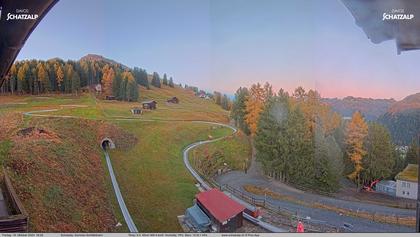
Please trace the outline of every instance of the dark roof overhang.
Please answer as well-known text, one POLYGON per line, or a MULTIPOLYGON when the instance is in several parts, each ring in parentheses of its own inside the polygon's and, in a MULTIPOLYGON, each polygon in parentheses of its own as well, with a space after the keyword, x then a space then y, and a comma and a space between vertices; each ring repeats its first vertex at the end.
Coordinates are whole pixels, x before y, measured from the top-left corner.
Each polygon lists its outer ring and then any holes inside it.
POLYGON ((15 60, 19 52, 32 32, 47 13, 59 0, 0 0, 0 54, 0 86, 1 86, 11 66, 15 60), (8 14, 26 14, 34 16, 35 14, 39 16, 35 19, 8 19, 8 14))
POLYGON ((377 44, 387 40, 395 40, 398 54, 404 51, 420 49, 420 5, 419 1, 407 0, 342 0, 343 3, 353 16, 355 20, 356 25, 362 28, 362 29, 371 42, 377 44))

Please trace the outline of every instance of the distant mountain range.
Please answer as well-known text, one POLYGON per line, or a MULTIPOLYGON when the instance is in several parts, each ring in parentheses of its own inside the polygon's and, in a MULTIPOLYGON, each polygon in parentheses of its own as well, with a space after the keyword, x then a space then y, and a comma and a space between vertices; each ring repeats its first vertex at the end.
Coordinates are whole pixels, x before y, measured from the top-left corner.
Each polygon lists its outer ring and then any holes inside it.
POLYGON ((359 111, 362 113, 367 120, 375 120, 388 111, 388 110, 396 101, 393 99, 380 99, 364 98, 348 96, 342 99, 334 98, 324 98, 323 101, 332 107, 333 110, 339 113, 344 117, 351 117, 354 112, 359 111))
POLYGON ((410 95, 406 97, 402 100, 395 103, 391 106, 388 112, 393 113, 405 112, 415 110, 420 109, 420 93, 415 93, 417 94, 410 95))
POLYGON ((353 97, 349 96, 342 99, 334 98, 324 98, 323 101, 332 107, 333 110, 339 113, 344 117, 351 117, 355 111, 360 111, 368 121, 378 121, 388 128, 395 143, 399 145, 409 145, 420 132, 420 93, 415 93, 417 94, 409 95, 400 101, 396 101, 393 99, 377 99, 353 97))

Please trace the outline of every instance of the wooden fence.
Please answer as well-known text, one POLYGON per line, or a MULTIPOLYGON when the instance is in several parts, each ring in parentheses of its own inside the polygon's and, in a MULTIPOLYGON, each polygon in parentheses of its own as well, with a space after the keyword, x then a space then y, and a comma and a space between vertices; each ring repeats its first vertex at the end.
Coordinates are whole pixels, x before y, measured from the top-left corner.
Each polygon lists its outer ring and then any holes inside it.
MULTIPOLYGON (((276 221, 282 225, 290 227, 291 229, 295 229, 298 221, 302 221, 305 225, 305 229, 310 232, 342 232, 341 228, 327 223, 308 219, 302 218, 295 212, 274 204, 262 198, 257 198, 233 187, 228 185, 217 185, 220 190, 229 192, 235 196, 257 207, 262 207, 266 209, 270 215, 275 216, 271 219, 276 219, 276 221)), ((210 183, 216 183, 214 180, 210 183)))

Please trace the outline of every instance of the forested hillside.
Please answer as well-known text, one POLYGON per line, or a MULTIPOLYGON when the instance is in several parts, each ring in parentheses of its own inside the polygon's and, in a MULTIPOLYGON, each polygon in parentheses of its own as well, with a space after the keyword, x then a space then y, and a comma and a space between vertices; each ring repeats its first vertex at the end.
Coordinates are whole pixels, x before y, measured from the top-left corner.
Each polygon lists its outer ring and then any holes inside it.
POLYGON ((393 139, 395 143, 402 145, 409 145, 416 137, 420 131, 420 93, 419 93, 408 96, 402 100, 396 103, 383 115, 379 118, 379 122, 385 125, 390 131, 393 139))
POLYGON ((363 114, 357 111, 350 115, 352 119, 342 120, 340 115, 322 100, 321 95, 315 90, 306 90, 301 87, 296 88, 291 95, 282 89, 275 93, 272 89, 271 85, 267 83, 263 86, 258 83, 249 88, 241 87, 236 92, 231 115, 238 127, 251 136, 254 141, 256 152, 256 157, 261 163, 266 174, 270 176, 301 188, 310 189, 319 192, 333 192, 339 189, 339 180, 343 177, 347 177, 360 186, 378 178, 387 178, 398 172, 403 168, 396 152, 388 130, 383 126, 375 122, 367 122, 363 114))
MULTIPOLYGON (((26 94, 36 95, 46 93, 68 93, 77 94, 84 88, 89 89, 93 89, 97 84, 101 84, 102 96, 114 96, 119 100, 135 101, 139 98, 137 86, 141 85, 149 89, 149 76, 146 70, 136 67, 132 69, 114 61, 98 55, 89 54, 77 61, 67 60, 67 61, 57 58, 50 59, 46 61, 40 60, 27 60, 15 62, 11 68, 5 82, 0 89, 3 94, 7 93, 19 95, 26 94)), ((157 72, 154 72, 152 77, 151 84, 156 87, 160 87, 161 80, 165 84, 174 87, 173 78, 167 78, 165 73, 162 79, 157 72)))
POLYGON ((395 99, 380 99, 364 98, 348 96, 342 99, 334 98, 323 98, 322 101, 330 105, 333 110, 339 113, 344 117, 351 117, 354 112, 359 111, 364 115, 365 119, 372 121, 377 119, 380 116, 387 112, 388 109, 395 103, 395 99))

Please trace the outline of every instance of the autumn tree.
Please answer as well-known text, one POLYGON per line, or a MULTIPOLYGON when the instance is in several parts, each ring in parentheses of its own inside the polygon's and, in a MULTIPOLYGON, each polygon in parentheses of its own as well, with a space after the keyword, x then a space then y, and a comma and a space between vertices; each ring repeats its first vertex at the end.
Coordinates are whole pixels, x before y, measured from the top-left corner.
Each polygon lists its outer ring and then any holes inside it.
POLYGON ((23 93, 23 82, 25 79, 26 72, 24 67, 20 67, 17 74, 17 92, 21 94, 23 93))
POLYGON ((264 107, 264 100, 266 97, 265 91, 263 87, 258 83, 252 85, 249 91, 249 95, 245 103, 246 109, 246 113, 245 120, 250 130, 251 135, 255 135, 257 128, 259 117, 260 114, 264 107))
POLYGON ((42 63, 38 63, 37 67, 38 79, 40 81, 41 85, 41 92, 49 92, 52 90, 50 80, 47 71, 46 71, 44 66, 42 63))
POLYGON ((366 154, 366 149, 365 151, 364 144, 365 138, 368 133, 368 126, 364 120, 360 112, 356 111, 353 115, 351 121, 347 124, 346 131, 346 144, 347 149, 346 151, 348 156, 354 165, 354 169, 352 173, 347 176, 351 179, 355 181, 359 187, 360 183, 360 174, 363 169, 363 158, 366 154))
POLYGON ((103 75, 101 82, 103 89, 103 91, 106 96, 113 95, 113 82, 115 79, 115 73, 113 69, 108 65, 107 65, 103 68, 102 72, 103 71, 102 75, 103 75))
POLYGON ((123 100, 133 101, 137 101, 139 96, 137 83, 136 82, 131 72, 127 71, 125 71, 122 75, 123 82, 122 84, 125 89, 125 92, 121 93, 124 95, 124 99, 123 100))
POLYGON ((58 89, 61 90, 64 79, 64 73, 62 67, 59 65, 57 65, 56 74, 57 77, 56 77, 58 89))

